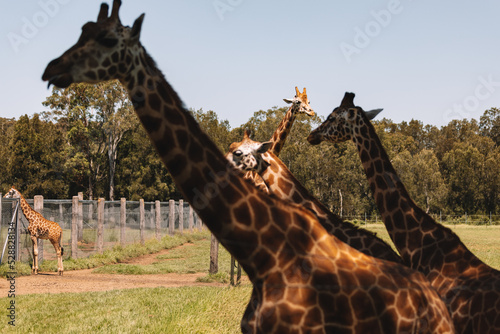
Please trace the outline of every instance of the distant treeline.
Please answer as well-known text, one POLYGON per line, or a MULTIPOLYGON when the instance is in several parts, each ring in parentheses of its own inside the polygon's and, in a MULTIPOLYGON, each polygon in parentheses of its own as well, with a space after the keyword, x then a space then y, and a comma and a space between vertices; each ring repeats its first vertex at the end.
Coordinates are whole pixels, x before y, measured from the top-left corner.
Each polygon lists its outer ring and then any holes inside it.
MULTIPOLYGON (((104 197, 108 199, 126 198, 130 200, 157 200, 180 199, 181 195, 157 155, 133 111, 126 94, 116 82, 94 86, 74 85, 64 90, 54 89, 52 95, 43 102, 48 111, 17 119, 0 118, 0 191, 5 192, 14 184, 27 198, 39 194, 51 199, 70 198, 81 191, 86 198, 104 197)), ((424 209, 432 213, 455 214, 500 214, 500 109, 493 108, 484 112, 479 120, 453 120, 441 128, 415 121, 396 123, 384 118, 373 122, 393 164, 414 200, 424 209)), ((322 121, 319 117, 299 116, 279 156, 300 181, 321 201, 337 213, 345 215, 374 214, 376 210, 357 151, 352 143, 311 145, 306 140, 308 133, 322 121)), ((193 115, 222 151, 226 152, 231 142, 241 140, 245 129, 251 130, 255 141, 268 141, 288 108, 274 108, 264 111, 257 111, 245 124, 233 129, 213 111, 192 111, 193 115)))

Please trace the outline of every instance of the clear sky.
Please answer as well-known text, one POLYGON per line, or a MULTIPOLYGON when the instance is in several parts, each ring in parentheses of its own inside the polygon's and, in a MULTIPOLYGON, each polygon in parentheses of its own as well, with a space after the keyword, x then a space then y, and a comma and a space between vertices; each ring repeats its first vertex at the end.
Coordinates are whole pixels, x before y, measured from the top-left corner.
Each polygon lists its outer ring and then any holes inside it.
MULTIPOLYGON (((399 0, 346 1, 316 0, 312 1, 284 0, 124 0, 120 11, 122 23, 130 26, 141 13, 146 13, 141 36, 141 41, 189 108, 213 110, 235 128, 245 122, 258 110, 284 106, 283 98, 294 97, 294 86, 306 87, 311 105, 319 115, 325 116, 338 105, 345 91, 356 92, 355 103, 365 109, 384 107, 382 116, 398 122, 419 119, 425 124, 444 125, 453 119, 479 118, 487 108, 500 107, 500 0, 463 1, 399 0)), ((40 78, 48 62, 76 43, 83 23, 96 20, 101 0, 30 0, 26 1, 1 1, 0 21, 1 117, 14 117, 44 111, 41 103, 50 93, 40 78)))

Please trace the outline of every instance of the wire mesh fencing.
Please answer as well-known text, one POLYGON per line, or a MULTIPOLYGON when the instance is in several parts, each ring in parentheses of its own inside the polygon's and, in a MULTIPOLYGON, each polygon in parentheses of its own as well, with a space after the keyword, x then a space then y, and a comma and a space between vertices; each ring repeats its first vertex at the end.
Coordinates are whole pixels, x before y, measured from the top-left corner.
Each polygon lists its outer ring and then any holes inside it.
MULTIPOLYGON (((201 229, 202 223, 188 203, 181 200, 164 202, 127 201, 123 198, 119 201, 91 200, 82 200, 77 195, 70 200, 45 200, 40 196, 35 196, 34 200, 26 199, 28 204, 42 214, 45 219, 58 223, 63 230, 62 245, 64 249, 63 258, 82 258, 96 253, 100 253, 117 245, 125 245, 135 243, 143 243, 149 239, 155 238, 159 239, 165 235, 188 230, 201 229)), ((18 199, 10 199, 2 198, 0 208, 0 228, 1 248, 8 239, 8 228, 12 220, 17 227, 18 234, 16 260, 27 262, 32 261, 32 243, 30 235, 27 229, 29 223, 19 207, 16 215, 15 209, 18 199)), ((57 258, 54 248, 48 240, 38 239, 39 259, 53 260, 57 258)))

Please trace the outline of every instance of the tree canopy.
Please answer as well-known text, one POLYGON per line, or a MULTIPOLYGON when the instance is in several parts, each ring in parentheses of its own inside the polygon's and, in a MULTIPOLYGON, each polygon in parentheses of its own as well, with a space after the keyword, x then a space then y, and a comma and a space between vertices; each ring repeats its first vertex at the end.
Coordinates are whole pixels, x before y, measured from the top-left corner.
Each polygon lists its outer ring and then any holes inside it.
MULTIPOLYGON (((18 119, 0 118, 0 136, 4 144, 0 148, 0 183, 4 192, 14 184, 28 196, 40 194, 48 198, 69 198, 82 190, 88 199, 98 197, 155 200, 181 199, 181 195, 158 156, 134 113, 126 93, 116 81, 98 85, 75 84, 64 90, 55 89, 43 104, 48 110, 40 115, 23 116, 18 119)), ((493 108, 485 111, 479 120, 453 120, 441 128, 414 120, 396 123, 386 118, 372 122, 393 164, 410 194, 417 204, 430 213, 468 214, 499 214, 500 207, 500 109, 493 108)), ((356 149, 352 143, 309 145, 305 139, 310 131, 322 121, 319 117, 298 116, 280 157, 299 180, 321 201, 339 215, 375 214, 376 210, 356 149)), ((254 140, 268 141, 286 112, 287 107, 257 111, 242 126, 232 129, 228 121, 220 119, 215 111, 191 110, 193 115, 224 154, 232 142, 241 140, 245 130, 250 130, 254 140)))

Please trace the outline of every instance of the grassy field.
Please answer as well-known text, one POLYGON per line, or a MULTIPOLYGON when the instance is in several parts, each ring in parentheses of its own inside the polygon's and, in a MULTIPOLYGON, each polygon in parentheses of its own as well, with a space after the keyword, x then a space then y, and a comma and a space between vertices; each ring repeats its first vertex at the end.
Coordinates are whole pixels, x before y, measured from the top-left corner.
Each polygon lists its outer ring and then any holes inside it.
MULTIPOLYGON (((236 288, 198 287, 118 290, 105 292, 71 293, 52 295, 29 295, 16 297, 17 318, 15 332, 7 325, 7 316, 2 316, 0 323, 0 333, 32 333, 37 332, 92 333, 240 333, 239 324, 251 291, 251 286, 247 284, 236 288)), ((209 241, 204 238, 187 238, 195 244, 172 250, 168 255, 158 256, 158 262, 148 265, 109 264, 99 267, 97 271, 107 273, 127 273, 140 274, 173 272, 186 273, 200 271, 206 272, 208 267, 209 241)), ((495 268, 500 268, 500 226, 478 226, 455 225, 450 226, 476 255, 495 268)), ((375 232, 384 239, 389 240, 383 224, 367 224, 367 228, 375 232)), ((220 264, 221 271, 229 271, 229 256, 221 247, 220 264)), ((9 300, 1 297, 0 302, 1 310, 6 310, 9 300)))
MULTIPOLYGON (((7 327, 6 317, 2 317, 0 328, 1 333, 158 333, 214 333, 238 333, 240 320, 251 291, 251 285, 234 288, 199 287, 185 288, 162 288, 119 290, 104 292, 76 293, 49 295, 29 295, 16 297, 17 318, 15 331, 7 327)), ((4 311, 7 307, 6 298, 2 298, 0 306, 4 311)))
MULTIPOLYGON (((193 273, 206 272, 208 267, 208 257, 210 246, 210 240, 207 232, 207 239, 198 240, 194 242, 179 248, 175 248, 169 251, 168 254, 160 255, 156 257, 157 261, 149 265, 116 264, 106 265, 95 269, 95 273, 114 274, 155 274, 178 273, 193 273)), ((223 247, 219 247, 219 271, 228 273, 230 269, 230 255, 223 247)))
MULTIPOLYGON (((446 225, 458 235, 462 241, 476 256, 489 265, 500 270, 500 225, 462 225, 446 225)), ((389 237, 384 225, 382 223, 378 224, 369 224, 365 227, 377 233, 377 235, 392 245, 389 237)))

